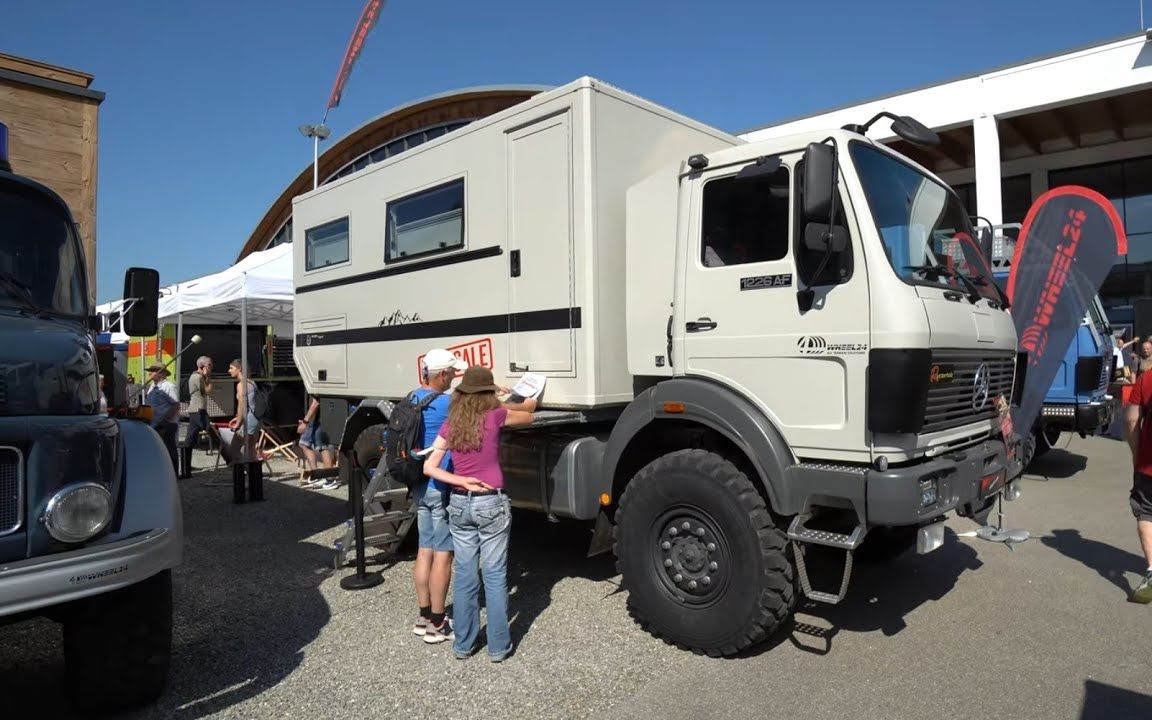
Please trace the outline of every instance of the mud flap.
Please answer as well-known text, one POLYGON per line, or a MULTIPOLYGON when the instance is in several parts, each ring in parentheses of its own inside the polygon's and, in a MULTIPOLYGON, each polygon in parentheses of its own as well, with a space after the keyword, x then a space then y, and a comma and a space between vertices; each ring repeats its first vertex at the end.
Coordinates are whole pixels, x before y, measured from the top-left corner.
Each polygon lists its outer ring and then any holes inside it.
POLYGON ((588 550, 587 557, 592 557, 609 552, 613 549, 613 543, 614 539, 613 532, 614 525, 608 517, 605 511, 602 509, 597 516, 590 545, 588 550))

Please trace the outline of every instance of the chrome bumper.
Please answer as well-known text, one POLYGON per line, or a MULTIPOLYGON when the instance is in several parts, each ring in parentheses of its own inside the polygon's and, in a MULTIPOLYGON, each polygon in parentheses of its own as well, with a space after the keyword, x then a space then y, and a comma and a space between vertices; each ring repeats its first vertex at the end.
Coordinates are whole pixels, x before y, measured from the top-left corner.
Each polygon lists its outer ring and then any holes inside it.
POLYGON ((163 528, 150 531, 141 535, 101 545, 95 545, 77 550, 28 559, 0 566, 0 616, 25 612, 56 605, 115 590, 140 582, 163 570, 179 565, 182 557, 182 539, 169 529, 163 528))

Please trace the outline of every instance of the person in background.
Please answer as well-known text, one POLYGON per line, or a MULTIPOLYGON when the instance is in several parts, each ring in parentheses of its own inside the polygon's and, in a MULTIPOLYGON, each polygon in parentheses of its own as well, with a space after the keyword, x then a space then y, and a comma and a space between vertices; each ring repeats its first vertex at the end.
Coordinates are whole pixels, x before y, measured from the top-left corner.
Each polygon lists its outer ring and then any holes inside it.
POLYGON ((235 431, 238 440, 234 446, 237 457, 233 458, 232 466, 233 470, 234 503, 245 503, 245 492, 244 483, 246 475, 248 482, 248 501, 263 501, 263 489, 262 464, 256 449, 259 427, 259 421, 253 412, 256 390, 256 383, 249 378, 241 360, 236 358, 230 363, 228 371, 230 376, 237 381, 236 388, 236 416, 228 422, 229 428, 235 431))
POLYGON ((99 413, 106 415, 108 412, 108 404, 106 392, 107 381, 103 374, 98 374, 99 396, 99 413))
MULTIPOLYGON (((297 431, 300 436, 299 444, 305 457, 306 466, 310 470, 316 469, 318 456, 322 467, 327 468, 335 467, 334 446, 319 421, 320 403, 317 397, 309 395, 309 406, 303 418, 298 421, 297 431)), ((304 482, 307 487, 319 487, 323 489, 334 489, 339 485, 335 478, 310 480, 304 482)))
POLYGON ((179 411, 180 407, 176 385, 168 378, 169 372, 165 365, 153 364, 147 368, 151 379, 145 397, 145 401, 152 411, 151 425, 160 436, 171 458, 174 471, 178 471, 177 440, 179 411))
MULTIPOLYGON (((412 494, 417 507, 418 551, 413 570, 413 578, 419 611, 413 630, 416 635, 422 636, 425 643, 433 644, 453 639, 451 624, 445 613, 447 594, 452 575, 453 543, 447 514, 448 486, 428 477, 425 471, 425 480, 413 487, 412 494)), ((431 447, 448 415, 450 400, 448 393, 458 372, 466 369, 468 365, 445 349, 435 348, 424 355, 420 370, 421 384, 409 396, 412 402, 418 403, 435 394, 423 411, 424 433, 422 448, 431 447)), ((446 454, 439 463, 442 468, 449 469, 451 459, 446 454)))
POLYGON ((1147 570, 1142 581, 1133 592, 1130 599, 1134 602, 1145 604, 1152 603, 1152 412, 1152 373, 1144 373, 1138 377, 1125 409, 1125 429, 1133 460, 1133 484, 1129 498, 1130 507, 1137 521, 1137 532, 1147 564, 1147 570))
POLYGON ((180 478, 191 478, 191 463, 193 451, 197 443, 200 430, 211 432, 207 409, 207 398, 212 389, 211 372, 213 367, 211 358, 204 356, 197 358, 195 371, 189 376, 188 383, 189 394, 188 421, 183 444, 180 449, 182 457, 180 478))
POLYGON ((134 375, 128 374, 126 378, 125 395, 126 402, 129 407, 138 407, 140 403, 140 396, 141 388, 137 383, 134 375))
POLYGON ((455 554, 454 571, 455 657, 466 660, 474 651, 479 631, 479 577, 482 572, 487 610, 487 647, 491 662, 502 662, 512 650, 507 607, 507 554, 511 517, 510 501, 504 492, 504 480, 499 460, 499 438, 502 427, 531 424, 536 404, 535 399, 527 399, 517 405, 523 410, 515 410, 501 404, 496 394, 503 390, 495 385, 491 370, 474 365, 466 370, 462 381, 454 391, 447 420, 440 429, 424 467, 425 474, 451 486, 448 514, 455 554), (441 463, 449 450, 452 454, 453 471, 444 470, 441 463))
POLYGON ((1143 375, 1145 371, 1152 369, 1152 338, 1146 338, 1141 340, 1137 337, 1137 347, 1140 349, 1134 353, 1135 375, 1138 378, 1143 375))

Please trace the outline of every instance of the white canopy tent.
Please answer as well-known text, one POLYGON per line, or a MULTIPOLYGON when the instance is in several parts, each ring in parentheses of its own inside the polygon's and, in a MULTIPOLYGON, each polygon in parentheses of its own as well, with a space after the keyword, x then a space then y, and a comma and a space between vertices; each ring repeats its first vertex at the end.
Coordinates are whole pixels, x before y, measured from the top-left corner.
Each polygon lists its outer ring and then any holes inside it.
MULTIPOLYGON (((284 244, 264 251, 252 253, 236 264, 220 272, 162 288, 158 314, 161 324, 177 324, 177 350, 183 347, 183 323, 240 325, 241 330, 241 360, 248 368, 247 329, 249 324, 270 325, 280 334, 291 334, 293 319, 293 290, 291 245, 284 244)), ((118 300, 99 306, 98 313, 117 312, 124 302, 118 300)), ((175 375, 180 378, 180 360, 177 356, 175 375)), ((121 334, 114 333, 114 339, 121 334)))

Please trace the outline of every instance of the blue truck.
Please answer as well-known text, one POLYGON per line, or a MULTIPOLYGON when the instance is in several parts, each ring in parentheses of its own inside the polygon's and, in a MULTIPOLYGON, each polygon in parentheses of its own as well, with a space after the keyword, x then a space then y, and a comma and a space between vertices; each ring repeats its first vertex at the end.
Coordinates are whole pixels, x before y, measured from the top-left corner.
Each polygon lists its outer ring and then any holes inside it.
MULTIPOLYGON (((1099 297, 1094 296, 1071 344, 1066 350, 1060 367, 1047 391, 1041 412, 1031 430, 1033 442, 1026 443, 1024 465, 1045 453, 1058 443, 1061 433, 1074 432, 1083 437, 1098 433, 1112 421, 1112 403, 1108 391, 1114 368, 1114 358, 1112 332, 1099 297)), ((1006 292, 1010 268, 1003 263, 993 261, 993 275, 996 283, 1006 292)))

